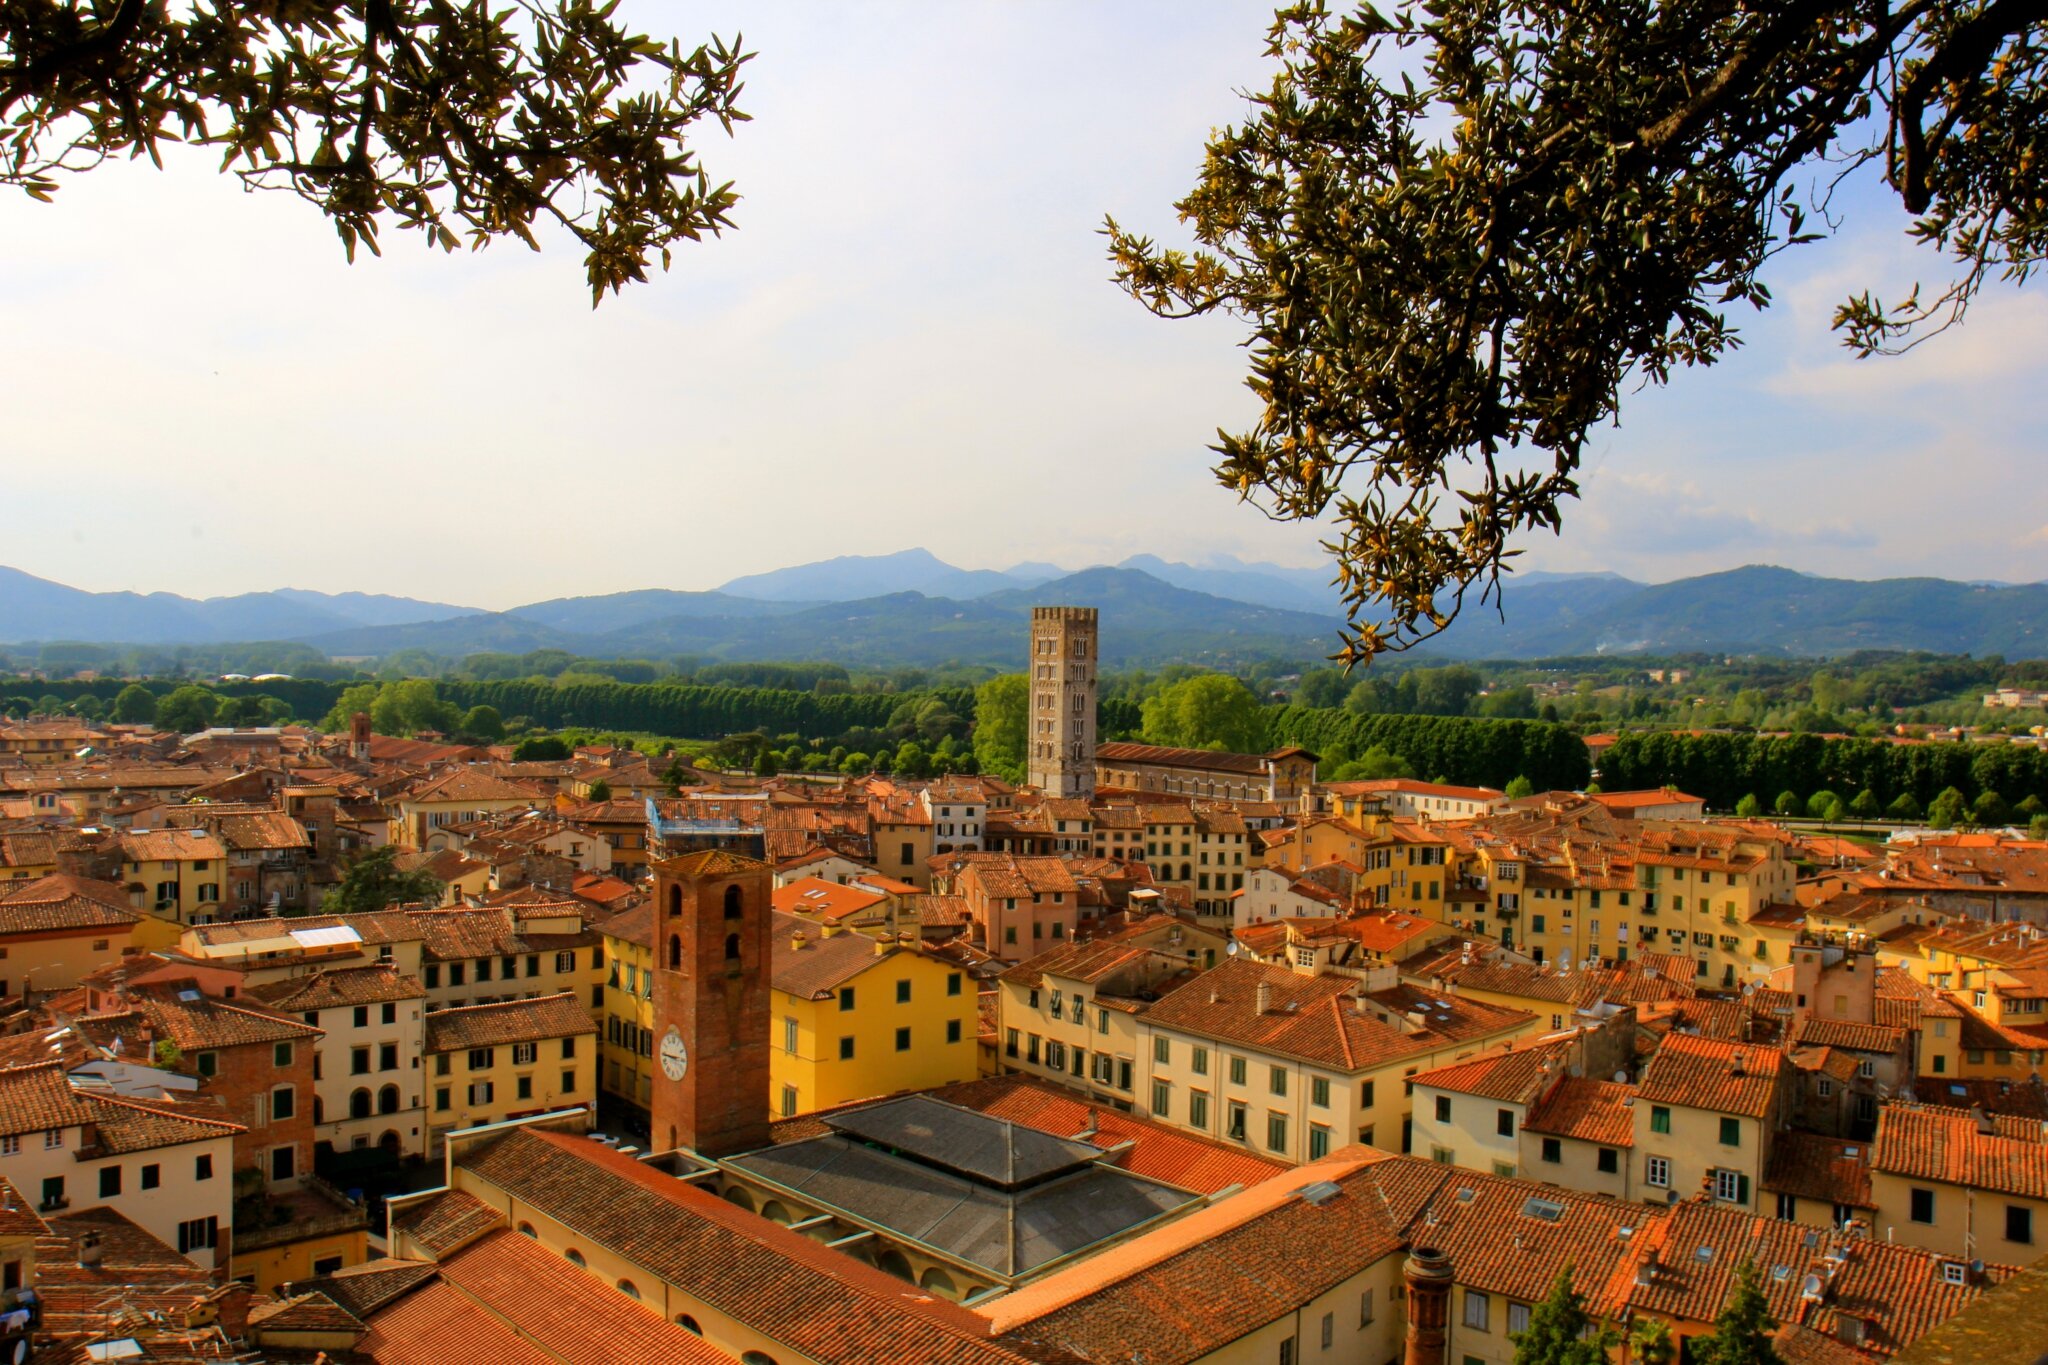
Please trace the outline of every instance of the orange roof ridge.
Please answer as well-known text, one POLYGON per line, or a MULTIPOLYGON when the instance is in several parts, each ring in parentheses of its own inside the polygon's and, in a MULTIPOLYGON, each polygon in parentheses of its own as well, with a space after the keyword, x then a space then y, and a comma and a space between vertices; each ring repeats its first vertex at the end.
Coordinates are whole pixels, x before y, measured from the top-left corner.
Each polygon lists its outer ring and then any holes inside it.
POLYGON ((998 1337, 1107 1288, 1282 1206, 1306 1186, 1323 1181, 1338 1180, 1392 1157, 1369 1147, 1349 1147, 1212 1203, 1162 1227, 990 1301, 979 1309, 998 1337))

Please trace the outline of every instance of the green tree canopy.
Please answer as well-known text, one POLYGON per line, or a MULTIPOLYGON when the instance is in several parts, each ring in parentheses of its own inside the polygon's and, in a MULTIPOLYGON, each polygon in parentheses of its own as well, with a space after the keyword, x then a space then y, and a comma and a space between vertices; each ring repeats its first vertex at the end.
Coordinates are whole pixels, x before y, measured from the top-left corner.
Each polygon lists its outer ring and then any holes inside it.
POLYGON ((1964 823, 1967 813, 1966 799, 1961 791, 1953 786, 1942 789, 1927 808, 1927 823, 1937 828, 1954 828, 1964 823))
POLYGON ((1999 792, 1986 788, 1971 802, 1970 813, 1974 824, 1989 826, 2005 825, 2013 818, 2011 808, 1999 792))
POLYGON ((0 181, 48 201, 64 174, 87 170, 108 158, 149 157, 161 166, 162 143, 198 143, 251 188, 293 191, 331 218, 351 260, 359 243, 376 253, 382 226, 416 229, 447 251, 509 236, 537 247, 536 224, 559 223, 582 244, 593 300, 669 260, 671 246, 724 230, 737 197, 730 184, 713 186, 685 136, 706 119, 731 129, 746 55, 716 38, 691 50, 634 33, 613 21, 614 5, 592 0, 537 0, 509 6, 463 5, 447 0, 344 0, 319 4, 162 3, 117 0, 91 5, 36 0, 8 7, 0 31, 0 111, 10 128, 0 159, 0 181))
POLYGON ((1786 789, 1779 794, 1774 803, 1774 812, 1781 816, 1797 816, 1804 810, 1804 804, 1794 790, 1786 789))
POLYGON ((1882 806, 1874 792, 1868 787, 1859 792, 1849 805, 1849 810, 1861 819, 1867 820, 1877 817, 1882 811, 1882 806))
POLYGON ((1380 780, 1390 778, 1415 778, 1416 772, 1407 759, 1392 753, 1383 745, 1373 745, 1360 758, 1337 765, 1329 780, 1342 781, 1380 780))
POLYGON ((1152 744, 1196 749, 1211 748, 1234 752, 1255 752, 1263 748, 1259 701, 1241 681, 1223 674, 1205 673, 1179 681, 1147 698, 1143 707, 1143 735, 1152 744))
POLYGON ((1121 287, 1161 316, 1225 313, 1245 319, 1258 420, 1215 444, 1219 481, 1277 517, 1326 526, 1348 609, 1347 658, 1407 647, 1445 628, 1475 584, 1487 598, 1524 534, 1560 530, 1590 432, 1617 415, 1621 389, 1719 359, 1739 341, 1728 312, 1769 303, 1758 272, 1776 251, 1816 236, 1796 194, 1812 177, 1831 187, 1840 165, 1876 162, 1913 220, 1910 235, 1955 260, 1954 284, 1887 304, 1866 293, 1842 304, 1835 323, 1859 353, 1890 349, 1958 314, 1987 278, 2025 279, 2048 241, 2048 196, 2043 195, 2040 8, 2020 0, 1964 0, 1906 5, 1827 0, 1745 5, 1703 0, 1597 8, 1450 0, 1381 9, 1304 0, 1279 10, 1266 49, 1280 69, 1242 122, 1212 134, 1198 185, 1176 206, 1195 248, 1162 247, 1109 221, 1110 252, 1121 287))
POLYGON ((1785 1365, 1770 1341, 1778 1324, 1770 1313, 1755 1264, 1747 1260, 1738 1267, 1735 1283, 1717 1321, 1712 1337, 1695 1338, 1687 1342, 1687 1359, 1695 1365, 1785 1365))
POLYGON ((114 699, 111 719, 117 723, 131 725, 153 723, 156 710, 156 698, 148 689, 137 683, 131 683, 121 689, 114 699))
POLYGON ((1514 1365, 1607 1365, 1611 1349, 1620 1339, 1613 1329, 1597 1322, 1586 1309, 1584 1297, 1572 1288, 1572 1265, 1562 1266, 1544 1299, 1531 1307, 1527 1328, 1514 1337, 1514 1365))
POLYGON ((1806 814, 1813 819, 1828 819, 1828 810, 1841 804, 1839 796, 1833 791, 1824 789, 1814 792, 1806 801, 1806 814))
POLYGON ((458 731, 465 737, 480 744, 495 744, 504 737, 504 725, 501 715, 495 707, 486 704, 474 706, 464 713, 458 725, 458 731))
POLYGON ((220 699, 209 690, 195 685, 185 685, 175 689, 156 703, 153 722, 158 729, 190 734, 212 725, 220 699))
POLYGON ((381 910, 396 904, 418 902, 437 903, 445 884, 423 868, 405 871, 395 866, 399 851, 390 845, 363 852, 349 864, 336 888, 322 901, 322 910, 327 913, 344 914, 381 910))
POLYGON ((558 761, 567 759, 571 753, 569 746, 558 736, 531 736, 514 745, 513 760, 517 762, 558 761))
POLYGON ((1901 820, 1916 820, 1921 818, 1923 812, 1919 803, 1909 791, 1894 799, 1885 809, 1885 813, 1891 818, 1901 820))
POLYGON ((1757 818, 1763 814, 1763 804, 1753 792, 1742 796, 1735 806, 1735 813, 1738 818, 1747 819, 1757 818))
POLYGON ((1014 782, 1024 779, 1029 701, 1029 679, 1023 674, 1005 674, 990 679, 975 690, 973 751, 981 770, 1014 782))
POLYGON ((1527 777, 1518 775, 1508 783, 1504 789, 1504 795, 1511 799, 1519 799, 1527 797, 1533 794, 1534 788, 1533 784, 1527 777))
POLYGON ((587 799, 593 803, 609 801, 612 795, 612 790, 609 783, 602 778, 589 785, 587 799))

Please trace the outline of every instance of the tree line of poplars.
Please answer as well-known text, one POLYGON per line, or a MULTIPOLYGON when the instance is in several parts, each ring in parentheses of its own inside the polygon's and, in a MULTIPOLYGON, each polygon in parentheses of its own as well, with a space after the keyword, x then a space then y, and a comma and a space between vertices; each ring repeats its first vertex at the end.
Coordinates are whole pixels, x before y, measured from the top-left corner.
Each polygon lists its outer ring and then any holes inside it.
POLYGON ((1965 815, 1976 823, 1993 824, 2038 812, 2048 800, 2048 750, 2012 743, 1897 743, 1879 739, 1827 738, 1811 735, 1765 736, 1723 733, 1631 732, 1621 734, 1599 759, 1600 784, 1611 790, 1676 786, 1717 810, 1830 818, 1810 806, 1816 797, 1837 796, 1846 815, 1861 817, 1920 818, 1949 827, 1965 815), (1786 809, 1789 797, 1796 800, 1800 809, 1786 809))

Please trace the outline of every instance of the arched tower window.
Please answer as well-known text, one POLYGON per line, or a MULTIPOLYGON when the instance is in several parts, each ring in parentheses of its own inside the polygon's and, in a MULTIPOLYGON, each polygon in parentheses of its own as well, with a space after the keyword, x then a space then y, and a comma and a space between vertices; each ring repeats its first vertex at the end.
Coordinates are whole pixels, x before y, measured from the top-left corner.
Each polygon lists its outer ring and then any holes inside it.
POLYGON ((671 884, 668 890, 668 914, 672 917, 680 916, 682 911, 682 890, 679 885, 671 884))
POLYGON ((725 939, 724 957, 727 962, 738 962, 741 956, 740 947, 740 936, 736 933, 727 935, 725 939))
POLYGON ((724 918, 728 920, 737 920, 743 917, 742 895, 740 887, 736 884, 727 886, 724 895, 724 918))
POLYGON ((682 964, 682 941, 679 935, 672 934, 669 939, 668 948, 668 961, 670 970, 681 970, 682 964))

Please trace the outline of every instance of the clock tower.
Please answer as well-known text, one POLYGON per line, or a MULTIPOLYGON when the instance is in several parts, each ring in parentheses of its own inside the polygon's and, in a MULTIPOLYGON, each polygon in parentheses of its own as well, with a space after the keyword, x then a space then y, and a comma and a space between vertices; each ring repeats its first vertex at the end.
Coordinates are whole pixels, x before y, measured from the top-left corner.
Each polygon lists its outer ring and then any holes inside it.
POLYGON ((651 1106, 653 1147, 658 1151, 688 1148, 706 1156, 722 1156, 767 1145, 769 1114, 769 918, 772 882, 769 864, 731 852, 710 849, 654 862, 654 1021, 656 1069, 651 1106))

